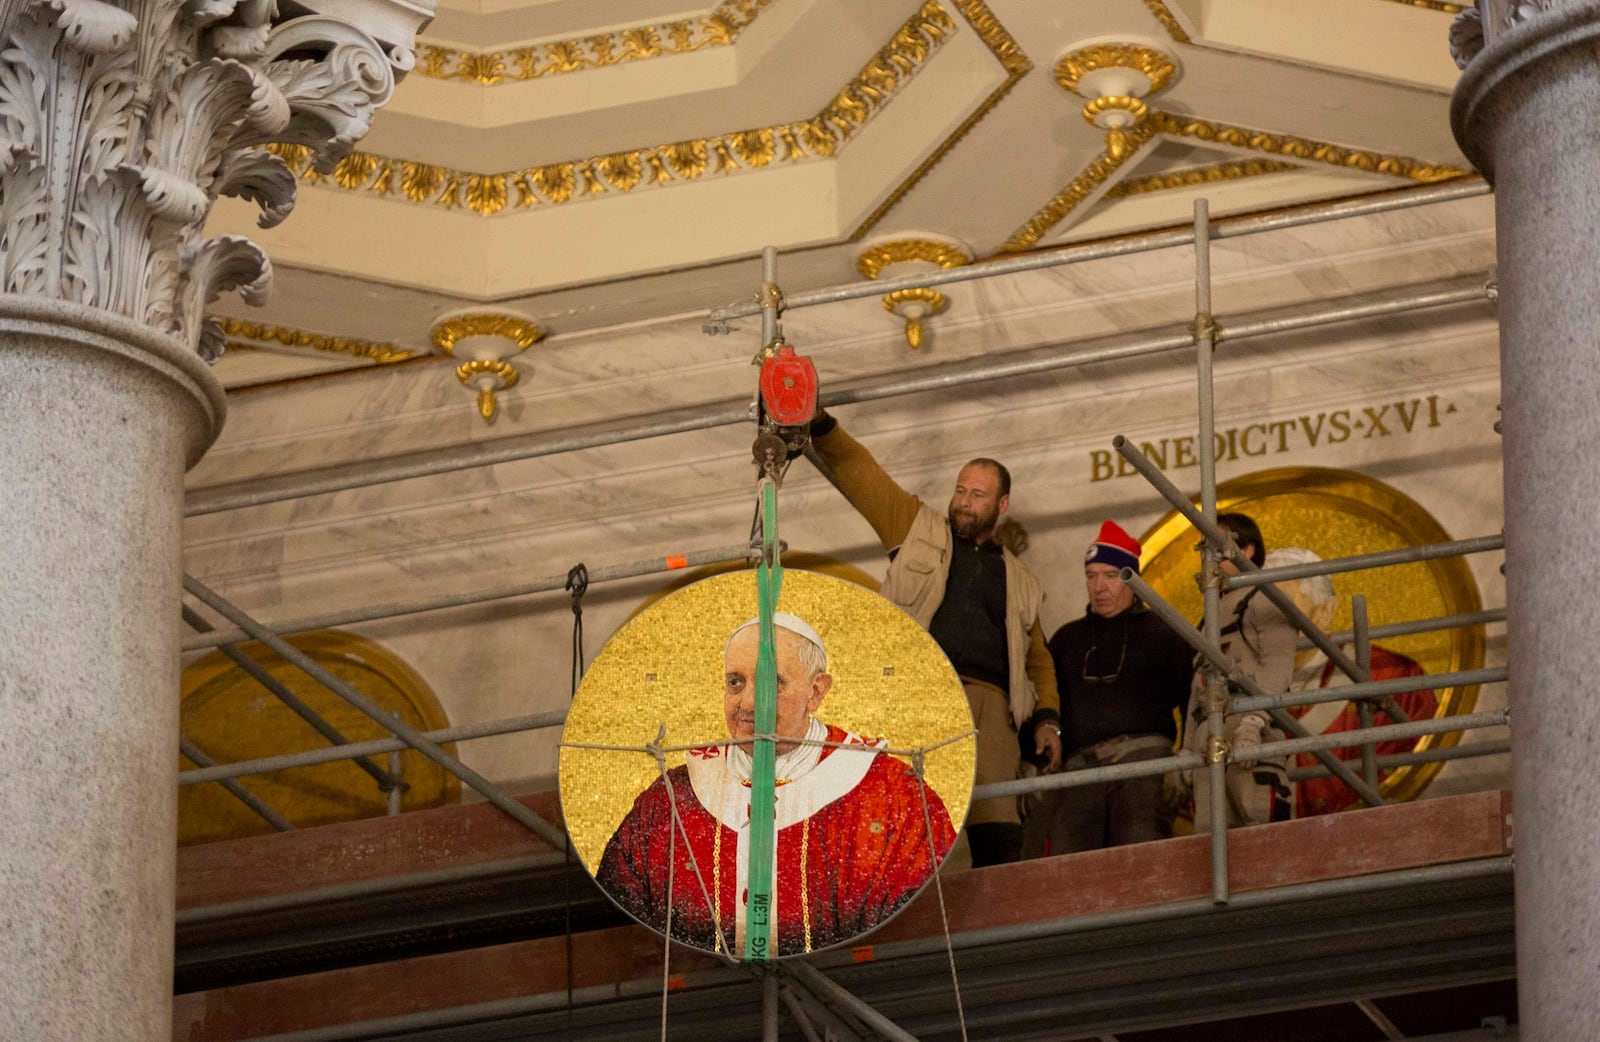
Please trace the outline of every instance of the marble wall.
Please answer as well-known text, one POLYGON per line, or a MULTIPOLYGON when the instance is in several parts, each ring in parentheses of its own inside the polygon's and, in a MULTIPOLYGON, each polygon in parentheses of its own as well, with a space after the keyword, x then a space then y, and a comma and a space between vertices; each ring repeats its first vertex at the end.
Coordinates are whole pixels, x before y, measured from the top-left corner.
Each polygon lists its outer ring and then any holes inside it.
MULTIPOLYGON (((266 621, 560 575, 579 560, 594 568, 746 540, 755 501, 747 426, 682 434, 189 519, 184 529, 186 568, 266 621)), ((1217 428, 1250 433, 1218 467, 1223 480, 1268 467, 1304 465, 1352 469, 1394 485, 1426 508, 1455 539, 1501 530, 1497 339, 1492 306, 1482 303, 1222 344, 1216 356, 1217 428)), ((223 439, 189 476, 190 490, 311 468, 750 395, 758 322, 746 321, 730 336, 705 336, 699 327, 709 300, 677 319, 596 334, 554 336, 528 353, 532 371, 503 400, 496 427, 485 428, 447 365, 415 364, 234 394, 223 439)), ((1011 508, 1032 539, 1025 561, 1044 579, 1049 630, 1082 612, 1081 553, 1105 516, 1138 533, 1167 511, 1142 477, 1117 475, 1109 450, 1114 434, 1169 446, 1170 475, 1185 491, 1198 491, 1198 468, 1181 462, 1171 440, 1195 434, 1197 411, 1192 351, 1181 351, 838 408, 840 418, 908 489, 942 504, 959 464, 979 453, 1004 459, 1017 477, 1011 508)), ((1136 330, 1181 328, 1193 315, 1193 254, 1177 249, 948 288, 952 309, 932 324, 931 343, 915 354, 875 298, 794 313, 785 321, 789 338, 816 361, 825 392, 870 377, 1136 330)), ((1244 313, 1489 270, 1494 256, 1492 202, 1480 199, 1214 244, 1215 311, 1222 326, 1244 313)), ((560 708, 569 697, 571 618, 565 593, 551 593, 351 627, 403 657, 429 682, 455 724, 560 708)), ((782 534, 792 548, 831 555, 881 576, 885 561, 868 527, 805 461, 796 462, 781 494, 782 534)), ((553 787, 557 732, 480 739, 462 746, 467 764, 518 791, 553 787)), ((673 577, 662 576, 594 586, 584 604, 589 658, 637 605, 673 577)), ((1450 764, 1430 792, 1507 782, 1500 758, 1450 764)), ((1505 604, 1498 553, 1469 559, 1486 607, 1505 604)), ((1489 661, 1504 661, 1502 627, 1490 627, 1489 661)), ((1479 705, 1504 705, 1503 691, 1487 689, 1479 705)))

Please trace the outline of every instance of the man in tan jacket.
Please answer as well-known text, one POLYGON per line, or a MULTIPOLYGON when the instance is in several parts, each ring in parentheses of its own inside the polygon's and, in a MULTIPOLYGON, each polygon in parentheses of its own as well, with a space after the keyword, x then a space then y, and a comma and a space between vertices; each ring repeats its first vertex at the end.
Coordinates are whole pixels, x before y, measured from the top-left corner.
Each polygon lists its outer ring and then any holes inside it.
MULTIPOLYGON (((850 502, 872 527, 892 559, 881 592, 930 632, 962 678, 977 731, 977 784, 1011 780, 1017 775, 1023 748, 1046 773, 1058 769, 1061 755, 1059 705, 1053 663, 1046 648, 1039 619, 1042 589, 1037 579, 992 537, 1009 503, 1010 475, 999 462, 977 458, 961 468, 947 511, 942 514, 899 486, 877 463, 867 449, 841 429, 833 417, 822 411, 811 426, 812 444, 850 502)), ((967 832, 975 867, 1018 860, 1023 836, 1015 798, 975 801, 968 815, 967 832)))

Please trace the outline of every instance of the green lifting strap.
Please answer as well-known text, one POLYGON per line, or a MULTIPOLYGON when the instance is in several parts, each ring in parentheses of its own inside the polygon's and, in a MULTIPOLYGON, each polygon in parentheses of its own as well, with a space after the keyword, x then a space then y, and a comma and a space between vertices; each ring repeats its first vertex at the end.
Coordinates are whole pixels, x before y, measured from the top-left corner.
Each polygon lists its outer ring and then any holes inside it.
POLYGON ((775 742, 777 688, 774 614, 782 582, 782 570, 779 548, 775 483, 768 477, 761 485, 763 549, 757 572, 759 638, 755 695, 755 732, 757 736, 752 749, 752 775, 745 960, 761 962, 772 957, 772 921, 775 848, 775 742))

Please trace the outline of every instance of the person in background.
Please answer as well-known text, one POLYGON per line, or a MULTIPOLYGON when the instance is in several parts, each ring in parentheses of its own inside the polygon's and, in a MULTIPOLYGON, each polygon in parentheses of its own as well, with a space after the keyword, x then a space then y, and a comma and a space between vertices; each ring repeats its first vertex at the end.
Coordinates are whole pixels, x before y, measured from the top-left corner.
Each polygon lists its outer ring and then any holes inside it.
MULTIPOLYGON (((1139 569, 1140 543, 1112 520, 1106 520, 1085 553, 1084 572, 1088 601, 1083 617, 1061 626, 1048 641, 1060 695, 1064 747, 1070 749, 1062 768, 1071 771, 1170 756, 1177 738, 1177 721, 1188 699, 1193 672, 1193 652, 1189 645, 1143 604, 1121 577, 1122 568, 1139 569)), ((1024 856, 1037 857, 1148 841, 1168 836, 1171 824, 1159 811, 1164 776, 1151 776, 1050 791, 1025 824, 1024 856)))
MULTIPOLYGON (((1222 650, 1266 695, 1286 692, 1294 667, 1296 629, 1257 586, 1225 591, 1219 605, 1222 650)), ((1286 758, 1238 763, 1230 759, 1226 772, 1227 823, 1229 828, 1291 818, 1292 794, 1288 784, 1286 758)), ((1222 734, 1235 752, 1269 741, 1279 741, 1285 737, 1263 710, 1227 714, 1222 734)), ((1205 705, 1205 670, 1195 669, 1183 748, 1204 757, 1212 737, 1205 705)), ((1266 548, 1257 522, 1242 513, 1220 513, 1216 522, 1259 569, 1265 560, 1266 548)), ((1194 825, 1196 832, 1209 831, 1211 793, 1204 779, 1194 778, 1194 825)), ((1220 565, 1225 575, 1237 575, 1240 569, 1225 556, 1220 565)))

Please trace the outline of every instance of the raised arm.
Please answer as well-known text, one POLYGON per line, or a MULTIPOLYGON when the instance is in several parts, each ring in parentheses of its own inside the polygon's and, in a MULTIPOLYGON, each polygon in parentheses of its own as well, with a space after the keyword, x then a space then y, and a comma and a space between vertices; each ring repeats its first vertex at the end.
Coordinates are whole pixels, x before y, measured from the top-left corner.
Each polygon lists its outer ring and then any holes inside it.
POLYGON ((833 416, 823 413, 812 424, 812 443, 818 455, 833 473, 841 490, 852 505, 872 527, 886 550, 892 551, 903 543, 922 504, 920 500, 897 484, 881 467, 866 448, 844 431, 833 416))

